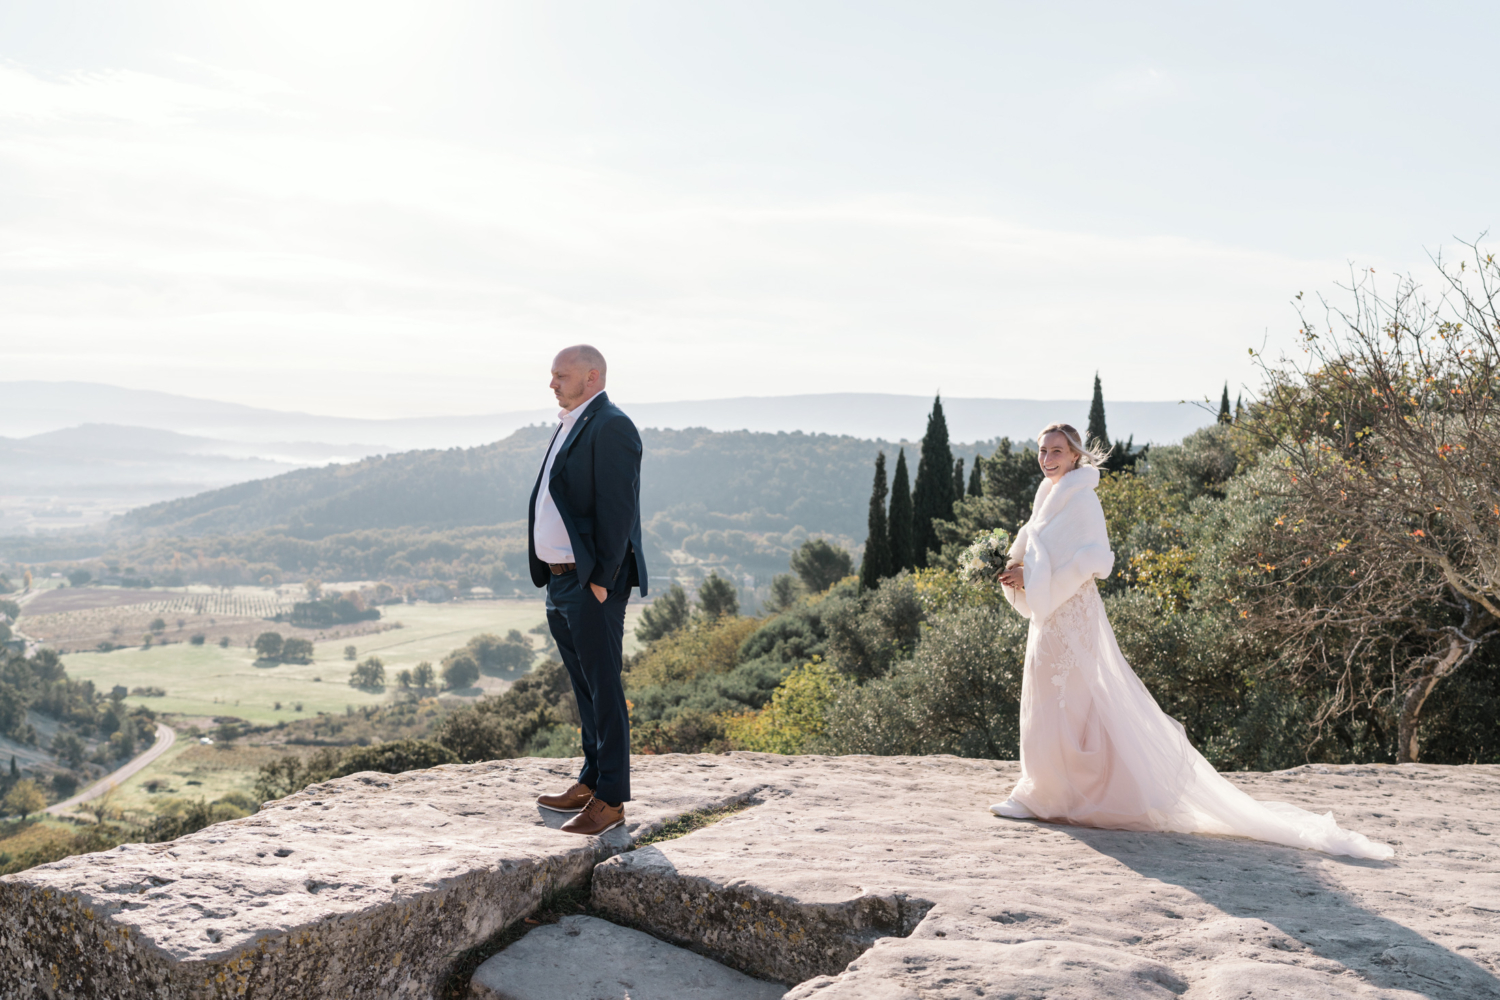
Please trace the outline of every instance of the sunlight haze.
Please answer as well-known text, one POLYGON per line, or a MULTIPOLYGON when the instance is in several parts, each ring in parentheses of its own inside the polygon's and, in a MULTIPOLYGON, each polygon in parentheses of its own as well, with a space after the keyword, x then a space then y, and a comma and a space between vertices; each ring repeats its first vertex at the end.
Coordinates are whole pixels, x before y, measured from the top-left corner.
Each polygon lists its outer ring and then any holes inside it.
POLYGON ((1257 382, 1246 348, 1293 343, 1296 292, 1334 294, 1353 266, 1430 274, 1427 254, 1477 238, 1497 221, 1487 72, 1494 8, 1266 4, 1234 9, 1182 4, 531 4, 264 3, 7 4, 0 12, 0 380, 85 381, 334 416, 374 418, 547 409, 547 365, 559 345, 588 340, 610 357, 610 390, 627 403, 846 392, 1026 399, 1086 399, 1096 368, 1111 400, 1189 400, 1257 382))

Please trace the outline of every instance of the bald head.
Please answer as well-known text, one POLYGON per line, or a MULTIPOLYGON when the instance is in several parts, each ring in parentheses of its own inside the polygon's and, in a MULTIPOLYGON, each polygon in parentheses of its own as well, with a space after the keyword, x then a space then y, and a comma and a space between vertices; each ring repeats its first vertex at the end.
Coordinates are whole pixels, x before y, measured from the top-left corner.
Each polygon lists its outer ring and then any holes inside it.
POLYGON ((563 409, 570 411, 590 398, 605 387, 607 367, 602 352, 590 345, 582 344, 568 347, 559 352, 552 363, 552 379, 550 386, 563 409))
POLYGON ((559 352, 555 362, 565 362, 582 366, 588 369, 597 371, 602 387, 607 371, 607 365, 604 357, 598 349, 590 345, 581 344, 568 347, 559 352))

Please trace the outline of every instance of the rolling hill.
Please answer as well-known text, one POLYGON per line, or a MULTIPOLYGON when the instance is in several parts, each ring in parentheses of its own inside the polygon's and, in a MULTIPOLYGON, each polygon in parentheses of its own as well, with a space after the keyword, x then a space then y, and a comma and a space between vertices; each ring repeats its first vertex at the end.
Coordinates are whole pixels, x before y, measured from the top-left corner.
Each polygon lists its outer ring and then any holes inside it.
MULTIPOLYGON (((188 537, 236 534, 278 528, 308 540, 351 531, 403 528, 442 530, 525 520, 527 503, 552 428, 526 427, 495 443, 474 448, 414 451, 287 473, 133 510, 112 525, 117 532, 188 537)), ((800 524, 809 531, 851 536, 862 533, 873 459, 880 448, 893 452, 898 445, 844 436, 648 429, 643 430, 642 506, 646 521, 759 532, 784 531, 800 524)))

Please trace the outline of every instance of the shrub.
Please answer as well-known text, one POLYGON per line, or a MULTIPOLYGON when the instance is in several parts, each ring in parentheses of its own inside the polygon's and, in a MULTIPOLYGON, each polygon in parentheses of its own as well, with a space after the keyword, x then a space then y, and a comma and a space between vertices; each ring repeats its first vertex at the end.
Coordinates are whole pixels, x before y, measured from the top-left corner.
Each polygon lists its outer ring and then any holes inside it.
POLYGON ((118 760, 128 758, 134 755, 136 746, 135 736, 131 731, 131 727, 123 727, 110 736, 107 744, 109 759, 118 760))
POLYGON ((727 739, 725 717, 696 709, 689 709, 678 713, 669 720, 653 720, 632 726, 632 752, 640 754, 723 752, 731 748, 727 739))
POLYGON ((1179 491, 1189 500, 1204 495, 1216 498, 1225 497, 1228 482, 1235 474, 1244 457, 1236 447, 1235 430, 1231 425, 1214 424, 1189 434, 1179 445, 1154 446, 1148 457, 1149 478, 1160 481, 1179 491))
POLYGON ((210 804, 203 799, 171 802, 147 826, 146 842, 165 842, 196 832, 216 823, 244 817, 257 811, 258 805, 242 793, 232 793, 210 804))
POLYGON ((415 739, 401 739, 351 749, 345 752, 331 777, 338 777, 365 771, 394 774, 414 770, 424 769, 457 762, 457 757, 451 750, 434 741, 415 739))
POLYGON ((688 681, 628 689, 633 707, 631 715, 638 725, 651 721, 668 722, 685 713, 701 713, 714 716, 739 714, 760 709, 768 704, 775 690, 791 669, 790 665, 763 658, 740 664, 728 672, 705 675, 688 681))
POLYGON ((1015 759, 1019 751, 1019 701, 1028 622, 1008 609, 981 606, 960 608, 933 621, 911 659, 897 662, 887 675, 860 685, 846 684, 836 687, 828 709, 826 735, 810 741, 810 748, 821 752, 887 755, 949 753, 967 757, 1015 759))
POLYGON ((140 837, 138 833, 113 824, 100 823, 83 828, 80 832, 68 836, 55 837, 40 844, 11 856, 0 854, 0 875, 11 874, 80 854, 109 850, 123 843, 139 842, 140 837))
POLYGON ((447 716, 437 730, 435 739, 454 753, 463 762, 513 758, 521 754, 541 732, 562 725, 579 726, 579 720, 571 683, 565 668, 558 661, 546 661, 518 680, 503 695, 486 697, 447 716))
POLYGON ((773 693, 770 704, 759 712, 726 718, 724 724, 728 741, 735 749, 786 754, 800 754, 817 739, 826 735, 828 709, 840 679, 838 673, 825 663, 815 659, 795 669, 773 693))
POLYGON ((480 675, 479 665, 468 651, 463 651, 445 658, 442 669, 443 686, 447 689, 468 688, 476 682, 480 675))
POLYGON ((79 779, 76 774, 65 772, 58 772, 53 775, 51 781, 53 791, 58 800, 64 800, 74 795, 78 791, 79 779))
POLYGON ((628 686, 633 688, 690 680, 697 677, 733 670, 739 663, 739 650, 742 643, 761 626, 761 621, 751 618, 728 617, 700 620, 653 643, 650 648, 633 661, 626 679, 628 686))
POLYGON ((343 656, 346 661, 355 661, 357 658, 357 650, 355 645, 346 645, 343 650, 343 656))
POLYGON ((228 648, 230 644, 230 638, 227 636, 223 636, 219 641, 218 645, 222 648, 228 648))
POLYGON ((917 644, 926 612, 912 576, 907 570, 885 581, 879 589, 862 594, 857 603, 847 604, 826 619, 828 631, 828 660, 840 672, 855 679, 864 680, 884 676, 896 661, 910 656, 917 644))
POLYGON ((154 633, 162 633, 166 628, 166 623, 163 618, 157 617, 150 622, 149 627, 150 631, 154 633))
POLYGON ((844 607, 854 603, 854 598, 841 596, 814 602, 802 603, 767 620, 742 643, 739 652, 741 663, 767 657, 790 668, 816 657, 825 657, 828 635, 827 618, 844 607))
POLYGON ((571 758, 584 756, 581 740, 581 727, 564 724, 540 731, 535 735, 526 750, 526 756, 557 758, 571 758))
POLYGON ((266 802, 284 798, 312 784, 365 771, 394 774, 457 762, 456 754, 433 740, 401 739, 346 749, 334 747, 323 748, 304 759, 291 755, 261 766, 257 776, 254 800, 244 795, 239 796, 254 809, 255 801, 266 802))
POLYGON ((206 636, 202 634, 192 634, 189 639, 190 644, 196 646, 201 646, 205 644, 206 640, 206 636))

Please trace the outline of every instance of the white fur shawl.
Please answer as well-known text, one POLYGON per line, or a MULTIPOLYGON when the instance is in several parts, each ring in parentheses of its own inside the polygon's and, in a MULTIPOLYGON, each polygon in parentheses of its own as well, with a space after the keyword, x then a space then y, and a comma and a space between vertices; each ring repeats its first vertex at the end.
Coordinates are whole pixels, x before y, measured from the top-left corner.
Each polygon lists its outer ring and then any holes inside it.
POLYGON ((1004 592, 1011 605, 1024 616, 1040 624, 1091 578, 1106 578, 1112 570, 1114 557, 1109 542, 1101 504, 1095 492, 1100 476, 1096 467, 1082 466, 1064 475, 1056 485, 1044 479, 1037 491, 1030 520, 1019 530, 1009 551, 1009 564, 1023 564, 1025 590, 1004 587, 1004 592))

